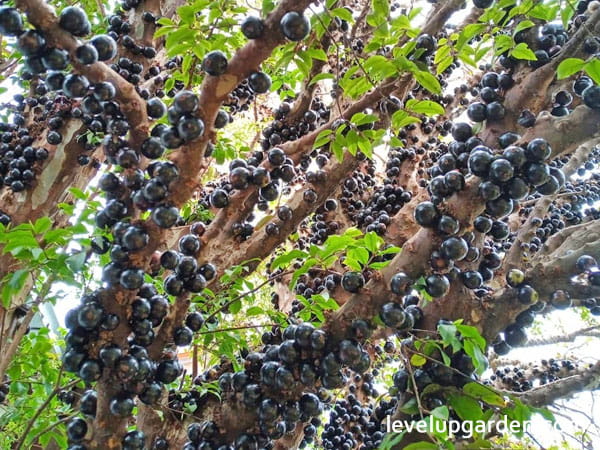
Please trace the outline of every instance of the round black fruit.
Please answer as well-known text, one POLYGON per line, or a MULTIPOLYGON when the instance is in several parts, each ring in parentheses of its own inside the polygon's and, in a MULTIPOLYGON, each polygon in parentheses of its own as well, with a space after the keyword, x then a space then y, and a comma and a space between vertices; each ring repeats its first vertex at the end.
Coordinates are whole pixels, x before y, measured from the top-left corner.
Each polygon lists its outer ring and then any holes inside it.
POLYGON ((590 86, 583 91, 582 96, 584 104, 589 107, 593 109, 600 109, 600 86, 590 86))
POLYGON ((294 11, 292 11, 285 14, 280 21, 280 27, 282 32, 286 38, 292 41, 299 41, 303 39, 307 36, 311 29, 309 20, 302 14, 294 11))
POLYGON ((263 21, 259 18, 254 16, 247 16, 241 24, 241 30, 245 37, 249 39, 256 39, 261 37, 264 31, 264 25, 263 21))
POLYGON ((428 201, 424 201, 417 205, 414 212, 414 216, 417 223, 423 227, 431 227, 435 226, 439 218, 439 215, 433 203, 428 201))
POLYGON ((2 7, 0 10, 0 34, 7 36, 16 36, 21 34, 23 25, 21 16, 17 9, 9 7, 2 7))
POLYGON ((228 61, 226 55, 222 52, 218 50, 214 50, 206 54, 203 60, 201 65, 202 69, 208 74, 212 76, 219 76, 225 73, 228 65, 228 61))
POLYGON ((354 293, 358 292, 365 284, 365 280, 361 272, 346 272, 343 276, 341 282, 342 286, 345 290, 349 292, 354 293))
POLYGON ((271 87, 271 79, 266 73, 262 72, 253 72, 248 78, 249 87, 257 94, 261 94, 265 93, 269 91, 271 87))
POLYGON ((83 36, 90 33, 91 29, 91 26, 86 14, 81 8, 74 6, 69 6, 62 10, 59 19, 59 23, 60 27, 76 36, 83 36))

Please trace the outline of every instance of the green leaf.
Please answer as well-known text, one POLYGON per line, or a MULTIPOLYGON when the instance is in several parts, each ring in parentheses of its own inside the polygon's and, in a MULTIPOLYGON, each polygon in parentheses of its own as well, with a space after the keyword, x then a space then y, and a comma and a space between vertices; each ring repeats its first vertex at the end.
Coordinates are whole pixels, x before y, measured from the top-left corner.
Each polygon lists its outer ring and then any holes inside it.
POLYGON ((304 251, 298 249, 294 249, 281 255, 275 258, 271 264, 271 270, 275 270, 284 267, 288 266, 294 259, 300 258, 304 258, 309 255, 304 251))
POLYGON ((517 26, 515 28, 513 32, 513 36, 517 34, 519 32, 532 27, 535 25, 533 21, 529 20, 524 20, 520 22, 519 22, 517 26))
POLYGON ((440 350, 440 353, 442 357, 444 364, 449 367, 451 364, 451 358, 442 350, 440 350))
POLYGON ((170 18, 166 17, 160 17, 157 21, 158 24, 162 26, 170 26, 174 25, 174 23, 170 18))
POLYGON ((454 62, 454 58, 450 55, 448 55, 442 59, 437 65, 436 72, 438 75, 442 73, 454 62))
POLYGON ((534 52, 528 47, 526 43, 523 42, 518 44, 510 53, 514 58, 524 60, 531 60, 535 61, 537 58, 534 52))
POLYGON ((411 414, 409 415, 415 414, 419 412, 418 405, 415 397, 411 397, 410 399, 399 407, 399 411, 405 414, 411 414))
POLYGON ((428 100, 421 100, 411 99, 406 102, 405 108, 413 112, 430 116, 445 114, 445 109, 438 103, 434 101, 428 100))
POLYGON ((460 324, 455 324, 455 325, 458 332, 465 338, 470 338, 478 345, 481 350, 486 350, 486 342, 479 332, 477 328, 472 326, 460 324))
POLYGON ((505 406, 506 404, 505 400, 491 387, 484 386, 478 383, 471 382, 463 386, 463 392, 468 395, 477 399, 479 399, 486 403, 490 405, 497 406, 505 406))
POLYGON ((320 73, 312 78, 309 84, 310 85, 312 85, 322 80, 327 79, 334 79, 335 77, 333 74, 329 73, 320 73))
POLYGON ((177 13, 181 19, 183 23, 190 24, 194 21, 195 16, 195 12, 193 6, 187 5, 183 5, 185 6, 182 6, 177 9, 177 13))
POLYGON ((596 84, 600 84, 600 60, 597 58, 593 58, 587 62, 584 67, 585 72, 593 79, 596 84))
POLYGON ((327 56, 324 50, 322 49, 318 49, 310 48, 306 50, 307 55, 314 59, 320 60, 323 61, 327 61, 327 56))
POLYGON ((575 12, 575 9, 571 7, 567 7, 562 9, 560 14, 563 25, 566 29, 568 28, 568 24, 575 12))
POLYGON ((426 89, 432 93, 439 94, 441 93, 441 86, 439 82, 435 76, 428 72, 424 71, 415 71, 414 75, 418 83, 426 89))
POLYGON ((76 198, 80 200, 85 200, 87 199, 87 195, 81 190, 75 187, 71 187, 70 189, 69 187, 69 192, 76 198))
POLYGON ((483 415, 483 411, 481 407, 477 401, 470 397, 462 395, 451 395, 449 399, 450 406, 452 407, 459 417, 463 420, 475 421, 480 419, 483 415))
POLYGON ((377 233, 376 233, 372 231, 366 233, 363 239, 364 239, 365 245, 368 250, 372 253, 376 253, 381 244, 384 242, 382 238, 377 235, 377 233))
POLYGON ((348 9, 344 8, 336 8, 330 11, 332 15, 348 22, 353 22, 353 18, 352 14, 348 9))
POLYGON ((8 240, 7 244, 3 247, 3 254, 10 253, 17 255, 20 251, 24 249, 28 249, 39 248, 39 243, 32 234, 31 231, 21 231, 19 230, 8 233, 8 240))
POLYGON ((11 274, 7 275, 7 277, 10 277, 9 281, 3 285, 2 290, 2 303, 5 309, 6 308, 10 307, 13 296, 19 293, 23 287, 27 278, 29 274, 29 271, 24 269, 19 269, 11 274))
POLYGON ((471 357, 472 362, 477 372, 480 376, 488 367, 489 363, 482 351, 478 346, 472 339, 464 339, 463 346, 466 354, 471 357))
POLYGON ((229 313, 231 314, 235 314, 239 313, 242 307, 242 303, 241 300, 238 300, 229 305, 229 313))
POLYGON ((262 3, 262 8, 263 16, 267 15, 274 9, 276 4, 275 0, 263 0, 262 3))
POLYGON ((419 354, 413 354, 410 359, 411 365, 415 367, 419 367, 424 365, 427 361, 427 359, 423 356, 419 354))
POLYGON ((372 114, 367 114, 360 112, 355 114, 351 117, 350 122, 357 126, 359 126, 367 124, 371 124, 377 121, 378 117, 376 115, 372 114))
POLYGON ((462 348, 462 344, 456 335, 457 330, 456 325, 452 324, 440 324, 437 329, 440 334, 442 338, 443 344, 452 346, 453 352, 457 352, 462 348))
POLYGON ((496 56, 501 54, 514 47, 515 43, 513 37, 506 35, 499 35, 495 37, 494 46, 494 52, 496 56))
POLYGON ((358 248, 353 248, 348 250, 347 255, 347 257, 353 259, 357 261, 363 266, 367 264, 369 259, 369 253, 365 248, 357 247, 358 248))
POLYGON ((389 13, 389 4, 387 0, 373 0, 373 10, 376 15, 383 17, 387 17, 389 13))
POLYGON ((425 441, 421 441, 419 442, 415 442, 403 447, 403 450, 438 450, 438 446, 435 444, 431 442, 425 441))
POLYGON ((419 123, 420 119, 416 117, 409 115, 406 111, 402 110, 397 110, 399 111, 394 112, 392 116, 392 124, 395 129, 399 129, 413 123, 419 123))
POLYGON ((327 129, 322 131, 317 135, 317 136, 313 144, 313 148, 316 149, 322 147, 330 142, 332 138, 333 131, 331 129, 327 129))
POLYGON ((35 234, 43 234, 49 230, 50 230, 52 226, 52 222, 50 218, 48 217, 42 217, 36 221, 33 227, 35 234))
POLYGON ((585 61, 579 58, 567 58, 562 61, 559 65, 557 69, 557 78, 560 80, 566 78, 583 69, 585 65, 585 61))
POLYGON ((444 405, 442 406, 437 407, 431 411, 431 416, 432 416, 440 420, 447 420, 449 417, 449 410, 447 406, 444 405))
POLYGON ((379 446, 377 450, 391 450, 397 445, 401 442, 406 432, 402 432, 400 433, 386 433, 383 440, 379 446))
POLYGON ((66 265, 70 268, 73 273, 77 273, 81 271, 86 260, 86 252, 81 252, 77 253, 70 256, 65 260, 66 265))
POLYGON ((265 311, 261 308, 257 306, 253 306, 246 311, 246 315, 249 316, 253 316, 262 315, 264 312, 265 311))

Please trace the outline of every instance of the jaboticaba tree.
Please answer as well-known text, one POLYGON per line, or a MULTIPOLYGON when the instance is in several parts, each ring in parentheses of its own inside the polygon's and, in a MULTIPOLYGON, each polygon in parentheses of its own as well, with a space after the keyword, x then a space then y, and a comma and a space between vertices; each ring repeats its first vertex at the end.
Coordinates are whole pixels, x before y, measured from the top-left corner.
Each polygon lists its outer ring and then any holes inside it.
MULTIPOLYGON (((519 433, 448 434, 443 427, 398 433, 388 427, 391 422, 524 422, 536 414, 555 420, 547 407, 564 398, 599 388, 600 366, 589 343, 542 360, 541 345, 598 338, 600 306, 599 138, 600 97, 600 2, 458 0, 403 2, 348 0, 263 2, 130 0, 71 5, 59 0, 0 0, 0 247, 1 320, 0 333, 0 448, 137 449, 417 449, 519 445, 519 433), (561 335, 548 335, 567 313, 576 326, 561 335), (529 345, 540 359, 518 360, 511 351, 529 345)), ((585 431, 581 446, 595 439, 585 431)))

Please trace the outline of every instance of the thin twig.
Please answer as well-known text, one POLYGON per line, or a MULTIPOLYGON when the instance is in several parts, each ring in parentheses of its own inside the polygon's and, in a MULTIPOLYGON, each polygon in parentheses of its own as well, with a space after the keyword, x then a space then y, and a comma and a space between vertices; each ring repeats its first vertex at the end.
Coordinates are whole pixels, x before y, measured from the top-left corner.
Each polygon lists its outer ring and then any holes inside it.
POLYGON ((276 275, 270 277, 256 287, 249 291, 243 292, 245 293, 240 294, 224 304, 212 313, 206 318, 204 323, 208 323, 212 319, 219 313, 226 309, 238 300, 259 290, 267 284, 276 279, 287 274, 292 273, 292 271, 286 271, 288 272, 283 272, 276 275))
POLYGON ((15 332, 12 340, 6 349, 2 351, 3 358, 0 361, 0 380, 4 379, 4 376, 13 358, 17 351, 22 339, 25 335, 30 324, 37 311, 37 307, 44 301, 56 278, 55 274, 51 274, 47 279, 42 286, 35 300, 26 314, 21 323, 15 332))
POLYGON ((62 377, 63 371, 63 366, 61 366, 57 379, 55 386, 47 398, 42 405, 38 408, 36 412, 33 416, 29 421, 22 435, 16 445, 14 450, 20 450, 23 446, 28 434, 33 426, 35 422, 42 413, 48 406, 54 397, 61 391, 77 384, 81 380, 74 380, 64 386, 60 386, 60 382, 62 377))

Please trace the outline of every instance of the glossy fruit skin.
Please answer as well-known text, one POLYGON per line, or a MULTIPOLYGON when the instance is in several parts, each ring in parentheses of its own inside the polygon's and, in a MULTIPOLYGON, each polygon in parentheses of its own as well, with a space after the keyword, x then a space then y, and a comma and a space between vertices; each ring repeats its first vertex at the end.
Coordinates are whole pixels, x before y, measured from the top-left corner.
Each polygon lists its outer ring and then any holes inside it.
POLYGON ((495 353, 500 356, 506 355, 510 352, 511 348, 506 342, 505 340, 502 340, 498 342, 493 344, 493 348, 495 353))
POLYGON ((396 303, 388 303, 383 306, 380 315, 385 325, 394 328, 399 329, 404 328, 407 321, 406 315, 401 307, 396 303))
POLYGON ((256 39, 261 37, 264 31, 264 25, 263 21, 259 18, 254 16, 247 16, 241 24, 241 30, 244 35, 247 39, 256 39))
POLYGON ((469 156, 468 165, 471 172, 475 175, 481 177, 487 177, 489 170, 493 160, 493 156, 488 151, 475 149, 469 156))
MULTIPOLYGON (((35 30, 28 30, 19 35, 17 42, 17 46, 21 53, 25 56, 34 56, 38 54, 45 46, 46 42, 43 36, 35 30)), ((0 34, 6 34, 2 32, 2 26, 0 23, 0 34)), ((0 17, 2 16, 2 12, 0 10, 0 17)))
POLYGON ((569 308, 572 304, 571 296, 567 291, 563 290, 558 290, 553 292, 550 298, 550 304, 557 309, 563 310, 569 308))
POLYGON ((147 113, 149 117, 156 119, 163 117, 166 113, 167 109, 164 103, 157 97, 151 97, 147 102, 147 113))
POLYGON ((114 39, 107 35, 95 35, 89 42, 95 47, 98 54, 98 61, 107 61, 112 59, 116 56, 117 52, 117 45, 114 39))
POLYGON ((467 254, 468 250, 468 246, 464 239, 457 237, 450 237, 442 242, 440 250, 441 254, 447 259, 458 261, 464 259, 467 254))
POLYGON ((18 36, 22 32, 23 24, 21 16, 17 9, 9 7, 2 7, 0 10, 0 34, 6 36, 18 36))
POLYGON ((527 341, 527 336, 524 330, 520 326, 513 324, 507 327, 504 333, 506 343, 511 347, 516 347, 524 345, 527 341))
POLYGON ((197 111, 199 105, 199 101, 197 96, 193 92, 184 90, 176 94, 173 100, 173 106, 175 110, 181 115, 188 114, 192 114, 197 111))
POLYGON ((293 11, 287 13, 281 18, 280 25, 281 31, 286 38, 292 41, 299 41, 305 38, 309 34, 311 27, 309 21, 303 14, 293 11))
POLYGON ((96 391, 92 390, 87 390, 82 396, 80 402, 79 408, 81 413, 87 416, 93 417, 96 415, 97 403, 97 395, 96 391))
POLYGON ((398 272, 391 278, 390 283, 390 290, 395 294, 399 295, 403 295, 409 292, 412 284, 412 280, 406 273, 402 272, 398 272))
POLYGON ((135 405, 133 398, 129 396, 123 395, 124 396, 119 396, 112 399, 109 404, 109 409, 112 414, 119 417, 126 417, 130 416, 132 412, 135 405))
POLYGON ((591 86, 582 91, 582 96, 584 104, 590 108, 595 109, 600 109, 600 86, 591 86))
POLYGON ((421 34, 416 41, 416 49, 420 49, 424 50, 422 56, 430 56, 437 47, 437 43, 434 37, 428 34, 421 34))
POLYGON ((473 0, 473 2, 474 6, 481 9, 485 9, 490 7, 493 3, 493 0, 473 0))
POLYGON ((482 122, 487 119, 486 105, 482 103, 478 102, 473 102, 475 103, 470 104, 467 110, 467 112, 469 119, 475 122, 482 122))
POLYGON ((122 441, 122 450, 143 450, 144 448, 146 438, 143 432, 136 430, 132 430, 125 434, 122 441))
POLYGON ((84 439, 86 435, 88 430, 88 426, 85 420, 80 418, 73 418, 67 425, 67 436, 71 442, 80 442, 84 439))
POLYGON ((224 74, 227 70, 228 62, 226 55, 222 52, 218 50, 214 50, 206 54, 203 60, 201 65, 202 69, 209 75, 214 76, 219 76, 224 74))
POLYGON ((61 11, 59 19, 59 26, 74 35, 80 37, 89 34, 91 30, 91 25, 85 12, 81 8, 74 6, 69 6, 61 11))
POLYGON ((261 94, 265 93, 269 91, 271 87, 271 79, 266 73, 262 72, 253 72, 248 78, 249 85, 252 90, 257 94, 261 94))
POLYGON ((444 296, 448 292, 450 285, 449 281, 447 277, 443 275, 431 274, 426 279, 426 290, 428 294, 435 298, 444 296))
POLYGON ((85 76, 75 74, 71 74, 66 76, 64 80, 62 88, 64 92, 68 97, 73 98, 83 97, 87 92, 89 86, 89 82, 85 76))
POLYGON ((85 44, 80 46, 76 49, 76 58, 78 62, 85 65, 89 65, 94 63, 98 61, 98 53, 94 46, 89 44, 85 44))
POLYGON ((463 122, 459 122, 454 124, 451 131, 453 138, 457 141, 464 142, 468 140, 473 134, 471 126, 468 124, 463 122))
POLYGON ((95 360, 87 360, 80 366, 78 374, 83 380, 87 382, 91 382, 95 381, 99 379, 102 373, 102 369, 100 363, 95 360))
POLYGON ((177 130, 179 135, 186 143, 194 140, 198 138, 203 135, 205 127, 203 121, 195 117, 184 117, 179 120, 177 126, 177 130))
POLYGON ((539 296, 535 289, 528 285, 523 285, 518 288, 517 295, 517 299, 523 304, 528 304, 537 303, 539 296))
POLYGON ((365 284, 365 280, 361 272, 346 272, 342 277, 342 286, 346 291, 354 293, 358 292, 365 284))
POLYGON ((423 227, 431 227, 435 226, 439 218, 439 214, 436 209, 433 203, 426 201, 417 205, 414 212, 414 216, 417 223, 423 227))

